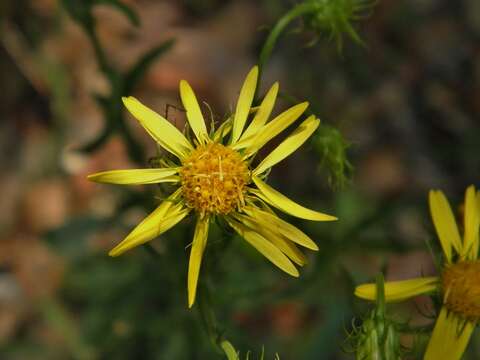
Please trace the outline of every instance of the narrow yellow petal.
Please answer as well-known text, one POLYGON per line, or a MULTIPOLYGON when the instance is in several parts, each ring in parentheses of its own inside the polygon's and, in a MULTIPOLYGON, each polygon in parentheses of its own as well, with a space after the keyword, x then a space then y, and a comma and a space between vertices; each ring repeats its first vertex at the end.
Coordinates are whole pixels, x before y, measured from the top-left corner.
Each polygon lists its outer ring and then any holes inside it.
POLYGON ((179 182, 179 177, 174 175, 178 173, 178 168, 155 168, 153 169, 138 169, 118 170, 106 171, 88 175, 88 180, 101 183, 122 184, 151 184, 165 182, 179 182))
POLYGON ((247 206, 242 209, 251 217, 254 218, 263 226, 272 230, 276 231, 281 234, 288 239, 302 246, 315 251, 319 249, 317 245, 313 240, 300 230, 293 225, 283 220, 274 214, 264 211, 254 207, 247 206))
POLYGON ((451 262, 452 256, 452 245, 458 253, 461 253, 461 242, 458 228, 456 224, 455 219, 447 199, 444 194, 440 191, 431 190, 429 193, 429 201, 431 216, 439 238, 443 251, 448 262, 451 262))
POLYGON ((262 236, 248 227, 232 219, 227 218, 226 220, 233 229, 249 243, 271 262, 282 270, 292 276, 297 277, 299 276, 299 272, 289 259, 274 245, 267 240, 262 236))
POLYGON ((175 199, 179 192, 177 191, 166 200, 161 203, 157 208, 138 225, 133 230, 124 240, 108 253, 111 256, 117 256, 132 248, 145 243, 155 238, 170 229, 184 218, 190 212, 190 208, 184 208, 182 203, 175 204, 173 201, 175 199))
POLYGON ((475 187, 473 185, 468 187, 465 195, 464 224, 464 239, 462 257, 471 260, 477 259, 478 250, 477 243, 478 245, 479 237, 480 217, 478 203, 477 203, 475 187))
POLYGON ((310 137, 320 124, 320 120, 317 119, 312 115, 305 120, 294 132, 281 143, 267 156, 264 159, 253 172, 253 175, 257 175, 262 173, 287 157, 295 151, 310 137))
POLYGON ((190 254, 188 276, 188 306, 191 308, 195 300, 198 280, 203 253, 207 242, 209 226, 209 216, 202 217, 198 217, 196 226, 192 245, 190 254))
POLYGON ((213 141, 217 143, 221 143, 224 138, 231 132, 232 128, 232 120, 233 119, 229 118, 223 122, 215 131, 213 137, 213 141))
POLYGON ((200 144, 204 144, 208 138, 208 135, 204 119, 201 110, 194 92, 188 82, 184 80, 180 80, 180 94, 183 105, 185 108, 188 121, 196 137, 200 144))
POLYGON ((274 231, 270 228, 265 227, 262 223, 258 222, 256 218, 251 217, 238 214, 234 215, 235 219, 247 226, 261 235, 273 244, 289 258, 298 265, 302 266, 306 264, 307 260, 305 256, 293 243, 286 239, 279 233, 274 231))
POLYGON ((193 150, 193 147, 183 134, 172 124, 167 120, 155 112, 144 105, 133 97, 123 97, 122 99, 124 104, 131 114, 136 118, 149 134, 154 139, 166 150, 181 159, 188 155, 189 152, 193 150))
POLYGON ((257 134, 246 149, 247 156, 250 156, 254 154, 268 142, 280 133, 290 125, 301 116, 308 106, 308 102, 303 102, 292 107, 288 109, 269 122, 256 132, 257 134))
POLYGON ((333 221, 338 219, 336 217, 311 210, 296 203, 279 192, 268 185, 259 178, 253 175, 252 179, 259 190, 259 192, 254 193, 262 199, 262 200, 284 212, 297 217, 309 220, 318 221, 333 221))
POLYGON ((236 108, 233 124, 231 143, 233 144, 237 142, 241 135, 248 117, 253 100, 257 84, 258 74, 258 66, 254 66, 250 71, 247 76, 241 89, 236 108))
MULTIPOLYGON (((397 302, 406 300, 419 295, 431 293, 435 291, 439 285, 439 279, 436 277, 424 277, 426 278, 421 278, 399 281, 392 281, 386 282, 384 286, 385 292, 385 300, 388 302, 397 302)), ((362 284, 364 285, 357 286, 355 290, 355 295, 360 298, 375 301, 376 299, 376 284, 362 284)))
POLYGON ((464 320, 454 314, 449 312, 445 307, 443 307, 438 317, 423 360, 437 360, 441 359, 456 360, 460 360, 467 346, 472 333, 475 328, 475 323, 464 320))
MULTIPOLYGON (((474 242, 472 246, 471 254, 476 258, 478 258, 480 241, 479 236, 477 236, 474 240, 474 242)), ((477 191, 476 195, 476 199, 477 211, 480 218, 480 191, 477 191)))
POLYGON ((255 135, 260 128, 265 125, 273 109, 277 96, 279 88, 279 83, 276 81, 267 93, 261 103, 258 111, 250 124, 240 138, 241 140, 249 137, 250 136, 255 135))

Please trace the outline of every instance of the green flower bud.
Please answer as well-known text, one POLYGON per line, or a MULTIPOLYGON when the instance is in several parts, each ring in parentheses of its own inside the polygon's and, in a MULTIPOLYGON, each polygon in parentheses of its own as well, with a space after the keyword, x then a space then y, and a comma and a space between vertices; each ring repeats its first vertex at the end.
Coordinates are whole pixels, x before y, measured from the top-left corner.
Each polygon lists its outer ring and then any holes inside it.
POLYGON ((384 295, 383 276, 380 275, 377 279, 377 294, 378 294, 376 307, 369 314, 360 327, 356 328, 352 336, 355 342, 355 352, 357 360, 401 360, 401 349, 399 334, 399 325, 387 317, 385 307, 384 295))
POLYGON ((314 6, 316 10, 305 14, 304 18, 307 27, 312 29, 320 35, 327 32, 331 38, 336 40, 338 48, 341 49, 343 45, 343 35, 347 35, 353 40, 358 43, 363 43, 353 26, 353 22, 369 16, 372 9, 376 2, 375 0, 306 0, 305 3, 314 6))

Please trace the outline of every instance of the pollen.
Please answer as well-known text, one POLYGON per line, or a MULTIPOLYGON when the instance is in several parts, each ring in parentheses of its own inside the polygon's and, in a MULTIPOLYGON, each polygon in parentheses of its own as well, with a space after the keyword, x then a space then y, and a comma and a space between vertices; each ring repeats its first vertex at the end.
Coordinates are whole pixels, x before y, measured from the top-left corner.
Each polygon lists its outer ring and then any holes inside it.
POLYGON ((465 261, 450 265, 444 269, 442 276, 442 281, 444 297, 444 303, 447 309, 468 320, 476 321, 480 320, 480 261, 465 261))
POLYGON ((180 171, 183 195, 188 205, 201 213, 222 214, 227 214, 243 205, 246 186, 250 180, 250 173, 247 165, 242 159, 239 153, 221 144, 215 143, 211 143, 206 145, 201 145, 194 150, 189 157, 182 162, 182 167, 180 171))

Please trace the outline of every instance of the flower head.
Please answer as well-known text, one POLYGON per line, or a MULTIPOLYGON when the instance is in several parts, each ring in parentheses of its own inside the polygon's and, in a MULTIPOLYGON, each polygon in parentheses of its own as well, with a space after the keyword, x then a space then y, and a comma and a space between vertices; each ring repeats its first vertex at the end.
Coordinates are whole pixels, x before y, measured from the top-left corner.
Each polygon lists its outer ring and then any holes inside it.
MULTIPOLYGON (((428 277, 401 281, 389 282, 385 283, 385 301, 401 301, 418 295, 430 294, 440 290, 443 300, 443 304, 435 325, 424 359, 428 360, 441 359, 457 360, 461 358, 476 324, 480 322, 480 270, 479 247, 480 207, 480 193, 475 190, 474 186, 470 186, 466 191, 464 204, 465 210, 463 225, 463 240, 461 237, 453 213, 445 196, 441 191, 430 191, 429 196, 430 211, 444 255, 444 262, 441 277, 428 277)), ((376 297, 375 284, 365 284, 357 287, 354 293, 359 297, 373 301, 376 297)))
POLYGON ((297 245, 318 251, 317 246, 308 236, 292 225, 279 218, 270 206, 297 217, 317 221, 333 221, 335 217, 305 208, 286 197, 265 182, 265 174, 270 168, 290 155, 312 135, 321 121, 311 115, 301 123, 294 132, 282 142, 256 166, 252 168, 252 159, 261 148, 300 117, 308 106, 306 102, 293 106, 268 122, 279 89, 278 82, 272 86, 258 107, 253 108, 252 103, 257 84, 258 68, 254 67, 247 76, 239 95, 235 113, 218 128, 208 132, 199 104, 190 85, 184 79, 180 83, 180 94, 190 128, 195 137, 193 142, 163 117, 148 108, 132 97, 123 98, 124 105, 159 145, 173 156, 172 165, 158 168, 105 171, 91 175, 88 179, 98 182, 120 184, 138 184, 173 183, 177 189, 149 215, 121 242, 110 252, 110 256, 117 256, 132 248, 145 243, 166 232, 191 213, 196 214, 196 225, 190 254, 188 278, 188 303, 191 308, 194 302, 202 258, 207 242, 210 220, 221 215, 234 230, 268 259, 282 270, 295 277, 299 275, 294 263, 302 267, 307 261, 297 245))

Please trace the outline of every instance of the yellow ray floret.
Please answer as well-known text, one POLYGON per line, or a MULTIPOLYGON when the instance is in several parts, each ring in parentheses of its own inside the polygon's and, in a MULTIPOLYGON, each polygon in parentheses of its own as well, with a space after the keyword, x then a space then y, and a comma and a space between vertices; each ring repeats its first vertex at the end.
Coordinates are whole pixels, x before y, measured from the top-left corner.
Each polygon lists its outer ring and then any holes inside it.
POLYGON ((260 174, 278 163, 289 156, 299 148, 313 133, 318 127, 321 122, 312 115, 305 120, 301 125, 268 155, 254 170, 252 174, 255 176, 260 174))
POLYGON ((241 136, 240 140, 244 139, 256 134, 259 129, 266 123, 273 109, 278 93, 279 88, 279 84, 277 81, 270 89, 261 103, 259 108, 250 124, 241 136))
POLYGON ((424 357, 424 360, 437 360, 441 359, 456 360, 461 359, 476 324, 470 322, 466 322, 462 319, 447 311, 446 307, 443 307, 436 322, 435 326, 424 357))
POLYGON ((303 253, 288 239, 284 237, 279 233, 275 231, 271 228, 267 227, 261 222, 257 221, 255 218, 237 214, 233 217, 238 221, 264 237, 266 239, 267 239, 289 258, 298 265, 302 266, 306 264, 307 260, 303 253))
POLYGON ((194 149, 193 147, 184 135, 173 125, 167 120, 158 114, 142 104, 134 97, 122 98, 124 104, 131 114, 135 117, 154 140, 166 150, 181 159, 194 149))
POLYGON ((254 176, 252 179, 255 184, 258 188, 260 192, 255 192, 262 200, 284 212, 297 217, 314 221, 334 221, 338 219, 336 217, 311 210, 296 203, 268 185, 259 178, 254 176))
POLYGON ((91 181, 102 183, 106 183, 128 185, 151 184, 166 182, 178 182, 180 178, 175 174, 178 174, 178 168, 167 168, 161 169, 155 168, 153 169, 140 169, 118 170, 107 171, 89 175, 87 178, 91 181))
POLYGON ((190 308, 193 304, 195 299, 198 280, 203 253, 206 247, 209 227, 209 217, 199 217, 196 224, 194 236, 192 244, 189 262, 188 279, 188 303, 190 308))
POLYGON ((479 234, 480 216, 479 205, 477 198, 476 192, 474 186, 469 186, 466 192, 465 199, 464 231, 464 238, 463 247, 461 255, 463 259, 476 259, 478 252, 479 234))
POLYGON ((228 223, 235 231, 275 265, 287 273, 295 277, 299 277, 299 272, 288 258, 275 246, 261 235, 243 224, 231 219, 227 219, 228 223))
MULTIPOLYGON (((416 296, 421 295, 430 294, 436 291, 439 285, 439 281, 438 277, 428 277, 424 278, 420 278, 400 281, 389 281, 384 284, 385 300, 389 302, 394 302, 403 301, 416 296)), ((374 301, 376 300, 376 284, 365 284, 358 286, 355 290, 355 295, 361 298, 374 301)))
POLYGON ((251 217, 255 219, 262 226, 271 230, 272 231, 277 232, 291 241, 296 243, 306 248, 316 251, 319 249, 316 243, 300 230, 294 226, 273 214, 253 207, 247 206, 242 210, 251 217))
POLYGON ((190 85, 184 80, 180 80, 180 94, 183 105, 186 110, 186 115, 189 123, 196 137, 200 144, 204 144, 208 140, 208 135, 204 119, 199 105, 196 97, 190 85))
POLYGON ((452 246, 458 252, 460 252, 461 244, 460 236, 458 230, 451 208, 444 194, 440 191, 431 190, 429 194, 429 201, 432 219, 436 229, 443 251, 448 262, 450 262, 452 257, 452 246))
POLYGON ((231 141, 232 144, 236 142, 240 137, 244 128, 253 100, 256 88, 258 76, 258 67, 254 66, 250 71, 247 76, 240 92, 234 117, 231 141))

